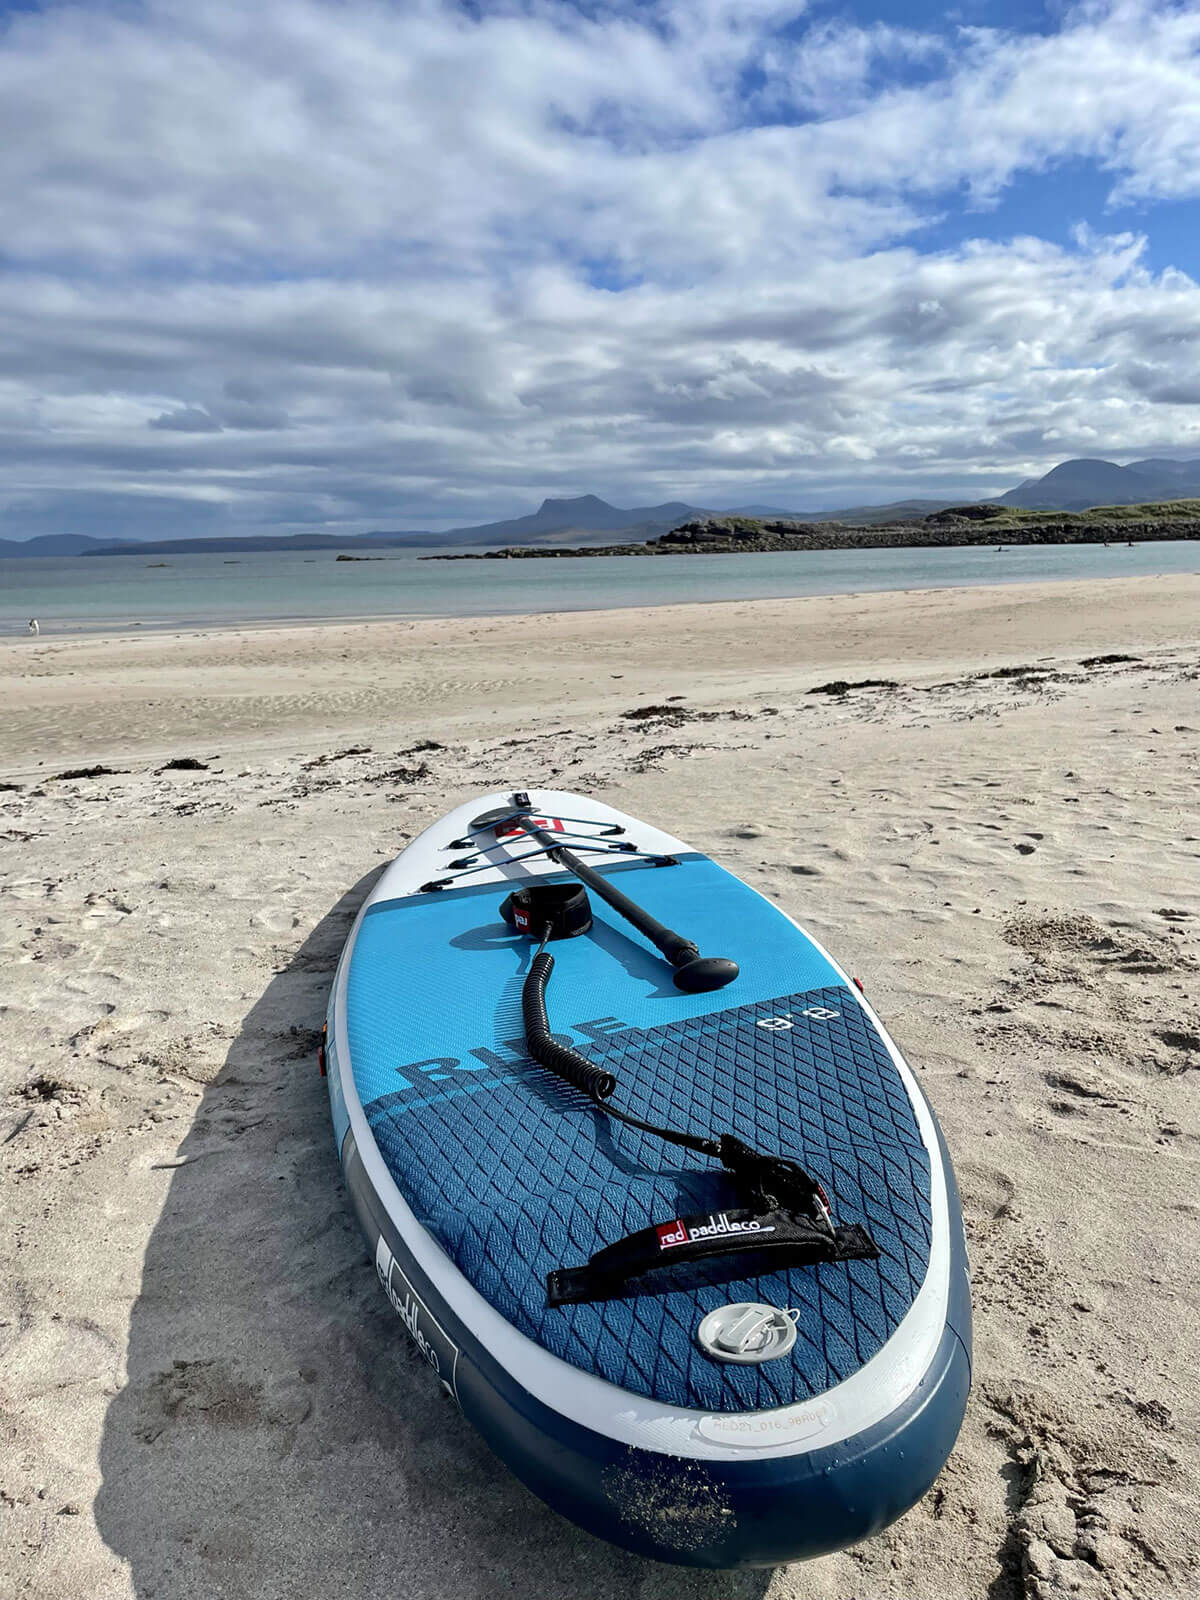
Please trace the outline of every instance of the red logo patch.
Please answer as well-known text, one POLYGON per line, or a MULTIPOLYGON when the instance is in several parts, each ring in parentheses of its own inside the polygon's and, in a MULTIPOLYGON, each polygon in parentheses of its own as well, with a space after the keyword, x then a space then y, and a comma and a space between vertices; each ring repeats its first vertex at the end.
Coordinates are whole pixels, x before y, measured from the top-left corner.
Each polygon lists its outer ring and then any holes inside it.
MULTIPOLYGON (((525 825, 547 831, 553 831, 566 832, 564 824, 559 818, 545 818, 529 817, 524 819, 525 825)), ((502 825, 495 830, 495 836, 497 840, 520 836, 525 829, 511 825, 502 825)))
POLYGON ((681 1220, 677 1219, 669 1223, 656 1226, 660 1251, 689 1242, 689 1237, 687 1229, 681 1220))

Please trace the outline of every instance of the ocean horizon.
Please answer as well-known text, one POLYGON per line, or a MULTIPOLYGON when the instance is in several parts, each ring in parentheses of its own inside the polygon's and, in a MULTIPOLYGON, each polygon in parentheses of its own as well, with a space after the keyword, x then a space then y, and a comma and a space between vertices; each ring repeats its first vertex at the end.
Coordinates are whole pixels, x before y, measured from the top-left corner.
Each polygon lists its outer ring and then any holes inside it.
POLYGON ((338 562, 336 550, 268 552, 0 559, 0 636, 22 635, 36 616, 43 637, 146 630, 367 619, 506 615, 902 590, 1193 573, 1200 570, 1200 542, 1186 540, 1135 544, 908 548, 687 556, 449 562, 428 561, 409 551, 386 551, 368 560, 338 562))

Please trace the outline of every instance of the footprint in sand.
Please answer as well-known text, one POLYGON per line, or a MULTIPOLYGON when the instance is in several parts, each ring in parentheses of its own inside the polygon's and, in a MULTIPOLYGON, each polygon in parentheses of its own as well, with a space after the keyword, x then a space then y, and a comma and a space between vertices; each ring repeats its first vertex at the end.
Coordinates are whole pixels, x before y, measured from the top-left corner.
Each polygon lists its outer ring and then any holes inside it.
POLYGON ((307 1419, 313 1404, 303 1391, 299 1374, 260 1381, 244 1376, 225 1362, 203 1360, 175 1360, 171 1368, 155 1374, 142 1389, 143 1421, 136 1431, 142 1442, 151 1443, 172 1424, 223 1430, 266 1429, 281 1436, 276 1441, 281 1449, 288 1448, 288 1431, 307 1419))
POLYGON ((249 920, 252 926, 261 927, 273 934, 282 935, 289 933, 299 925, 301 920, 297 914, 283 907, 264 907, 252 914, 249 920))
POLYGON ((1012 1178, 998 1168, 972 1161, 958 1160, 956 1172, 964 1212, 970 1218, 987 1222, 1010 1219, 1013 1214, 1013 1202, 1016 1191, 1012 1178))

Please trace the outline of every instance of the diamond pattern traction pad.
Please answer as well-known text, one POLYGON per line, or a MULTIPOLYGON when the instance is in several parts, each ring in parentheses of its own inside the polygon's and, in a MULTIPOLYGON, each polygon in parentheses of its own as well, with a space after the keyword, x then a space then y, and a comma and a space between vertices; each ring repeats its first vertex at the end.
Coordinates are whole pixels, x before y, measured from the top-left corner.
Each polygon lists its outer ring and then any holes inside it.
POLYGON ((788 1154, 824 1184, 838 1223, 862 1222, 880 1247, 880 1259, 779 1270, 732 1282, 690 1277, 685 1287, 547 1310, 544 1277, 553 1268, 582 1264, 599 1248, 651 1223, 739 1204, 738 1190, 712 1162, 613 1122, 552 1075, 514 1056, 464 1083, 460 1072, 377 1097, 364 1108, 379 1148, 408 1203, 477 1290, 513 1325, 553 1354, 620 1387, 667 1404, 714 1411, 762 1410, 812 1398, 852 1375, 882 1347, 911 1305, 927 1271, 931 1235, 930 1168, 909 1097, 885 1045, 851 989, 838 984, 649 1029, 630 1029, 583 1051, 618 1075, 615 1104, 641 1118, 693 1133, 732 1131, 764 1152, 788 1154), (756 1366, 718 1363, 700 1352, 693 1335, 701 1317, 722 1304, 745 1300, 795 1308, 798 1336, 790 1356, 756 1366))

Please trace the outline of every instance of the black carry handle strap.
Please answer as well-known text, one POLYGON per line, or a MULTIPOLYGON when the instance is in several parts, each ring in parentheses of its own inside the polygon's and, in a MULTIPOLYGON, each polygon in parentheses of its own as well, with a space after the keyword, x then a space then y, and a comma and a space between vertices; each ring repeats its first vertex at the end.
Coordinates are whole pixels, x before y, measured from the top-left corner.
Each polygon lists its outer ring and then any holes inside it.
POLYGON ((876 1259, 880 1252, 862 1227, 854 1225, 827 1230, 811 1219, 780 1209, 765 1211, 748 1208, 693 1215, 643 1229, 597 1251, 584 1266, 557 1269, 547 1274, 547 1307, 619 1297, 649 1273, 722 1257, 753 1254, 765 1257, 761 1270, 857 1259, 876 1259))

